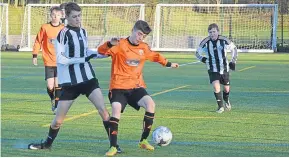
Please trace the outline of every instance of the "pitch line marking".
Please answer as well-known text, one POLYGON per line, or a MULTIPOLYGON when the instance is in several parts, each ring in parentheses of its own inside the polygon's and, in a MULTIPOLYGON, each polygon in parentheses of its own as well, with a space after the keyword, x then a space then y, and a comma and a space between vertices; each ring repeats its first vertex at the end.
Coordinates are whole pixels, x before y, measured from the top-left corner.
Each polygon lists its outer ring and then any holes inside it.
POLYGON ((165 93, 179 89, 181 89, 189 86, 191 85, 184 85, 186 86, 182 86, 170 89, 159 92, 155 93, 149 96, 155 96, 165 93))
MULTIPOLYGON (((93 111, 85 113, 79 115, 75 115, 75 116, 69 118, 65 118, 63 122, 64 122, 76 119, 78 118, 87 116, 92 114, 97 113, 97 110, 93 110, 93 111)), ((165 93, 179 89, 184 88, 189 86, 191 85, 184 85, 186 86, 182 86, 166 90, 156 93, 155 93, 149 96, 155 96, 165 93)), ((49 127, 51 123, 43 125, 40 127, 49 127)), ((111 107, 107 108, 110 109, 110 108, 111 107)))
POLYGON ((255 66, 249 66, 251 67, 247 67, 240 70, 238 71, 240 72, 250 69, 257 67, 255 66))

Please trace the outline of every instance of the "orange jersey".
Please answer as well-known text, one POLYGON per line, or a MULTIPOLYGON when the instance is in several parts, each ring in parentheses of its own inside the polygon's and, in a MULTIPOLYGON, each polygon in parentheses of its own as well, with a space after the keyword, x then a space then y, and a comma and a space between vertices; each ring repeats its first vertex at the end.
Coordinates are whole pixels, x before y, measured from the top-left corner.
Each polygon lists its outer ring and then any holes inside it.
POLYGON ((108 47, 107 42, 100 46, 98 49, 99 54, 110 55, 112 59, 111 72, 110 89, 130 89, 142 87, 147 88, 143 79, 143 75, 142 71, 146 60, 149 60, 153 62, 157 62, 164 66, 168 63, 167 59, 166 59, 159 53, 150 50, 149 46, 143 42, 139 43, 137 46, 133 45, 129 42, 127 37, 127 39, 120 39, 119 44, 110 48, 108 47))
POLYGON ((63 26, 65 25, 61 24, 57 26, 53 26, 51 23, 47 23, 42 25, 40 30, 36 37, 35 42, 33 48, 33 54, 37 55, 39 52, 41 47, 42 49, 42 56, 44 63, 45 66, 56 66, 56 53, 54 48, 53 41, 57 36, 61 29, 65 27, 63 26))

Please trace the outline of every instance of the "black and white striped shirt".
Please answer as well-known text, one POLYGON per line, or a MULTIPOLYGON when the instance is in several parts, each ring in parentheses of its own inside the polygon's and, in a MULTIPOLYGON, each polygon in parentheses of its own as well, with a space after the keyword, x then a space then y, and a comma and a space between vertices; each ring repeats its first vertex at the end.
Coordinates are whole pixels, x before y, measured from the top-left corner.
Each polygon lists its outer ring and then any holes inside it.
POLYGON ((58 81, 61 86, 69 86, 78 84, 89 80, 95 78, 95 74, 90 62, 85 62, 85 57, 86 57, 92 54, 97 54, 96 58, 100 58, 107 57, 102 55, 98 54, 98 52, 89 50, 87 43, 87 33, 83 28, 67 26, 62 29, 59 33, 55 42, 55 46, 57 55, 57 71, 58 81))
POLYGON ((206 62, 207 68, 209 71, 214 72, 219 72, 221 75, 225 72, 229 72, 229 63, 227 57, 227 49, 231 50, 232 54, 232 58, 231 62, 232 62, 236 63, 237 59, 237 51, 236 47, 233 42, 231 42, 228 38, 219 35, 217 40, 213 41, 210 37, 205 38, 200 44, 196 52, 196 57, 201 61, 203 57, 201 54, 204 52, 207 58, 206 62))

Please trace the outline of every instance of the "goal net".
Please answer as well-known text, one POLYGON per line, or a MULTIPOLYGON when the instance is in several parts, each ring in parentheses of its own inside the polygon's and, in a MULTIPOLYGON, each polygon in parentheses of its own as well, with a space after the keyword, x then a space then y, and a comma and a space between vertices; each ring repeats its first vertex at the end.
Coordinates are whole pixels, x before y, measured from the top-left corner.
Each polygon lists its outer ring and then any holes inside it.
MULTIPOLYGON (((145 8, 145 4, 79 4, 82 9, 82 27, 87 30, 88 36, 88 44, 89 48, 94 48, 104 41, 109 40, 113 37, 125 37, 130 34, 132 28, 134 24, 137 20, 144 20, 145 8)), ((53 6, 57 6, 60 4, 28 4, 25 9, 25 12, 23 25, 21 43, 20 47, 20 51, 32 51, 33 45, 37 34, 42 24, 46 23, 50 21, 50 8, 53 6)))
POLYGON ((8 44, 8 4, 6 4, 0 3, 0 19, 1 17, 0 22, 0 36, 1 34, 0 41, 0 48, 4 45, 8 44))
POLYGON ((278 17, 278 5, 272 4, 222 4, 218 5, 214 4, 158 4, 156 8, 153 39, 152 44, 152 49, 159 51, 195 51, 202 39, 208 36, 208 25, 212 23, 218 24, 220 30, 220 34, 229 38, 233 41, 239 50, 245 52, 272 52, 276 50, 276 33, 278 17))

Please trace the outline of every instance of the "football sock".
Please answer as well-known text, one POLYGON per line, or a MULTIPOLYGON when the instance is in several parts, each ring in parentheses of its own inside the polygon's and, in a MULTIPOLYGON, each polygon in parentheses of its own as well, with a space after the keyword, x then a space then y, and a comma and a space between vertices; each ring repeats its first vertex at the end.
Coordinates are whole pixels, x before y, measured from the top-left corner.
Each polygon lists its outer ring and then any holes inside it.
POLYGON ((61 95, 61 87, 55 87, 55 108, 57 108, 58 102, 61 95))
POLYGON ((214 92, 215 97, 219 108, 223 107, 223 103, 222 96, 221 92, 216 93, 214 92))
POLYGON ((55 99, 54 96, 54 89, 49 89, 47 86, 47 92, 51 100, 55 99))
POLYGON ((223 98, 225 102, 228 102, 229 98, 229 93, 231 92, 225 93, 227 92, 223 91, 223 98))
POLYGON ((45 142, 45 143, 47 146, 51 146, 58 133, 60 128, 56 129, 52 129, 50 125, 48 136, 45 142))
POLYGON ((141 138, 140 142, 141 141, 144 139, 148 139, 146 138, 148 137, 151 130, 154 118, 154 113, 146 112, 144 116, 143 123, 144 121, 143 125, 144 124, 143 128, 143 132, 141 138))
MULTIPOLYGON (((109 138, 109 121, 103 121, 103 124, 107 133, 107 134, 109 138)), ((116 147, 119 147, 119 145, 116 145, 116 147)))
POLYGON ((103 121, 103 124, 104 126, 108 136, 109 136, 109 121, 103 121))
POLYGON ((116 117, 111 117, 109 121, 109 127, 108 131, 109 130, 110 146, 117 147, 117 141, 118 127, 119 119, 115 118, 116 117))

